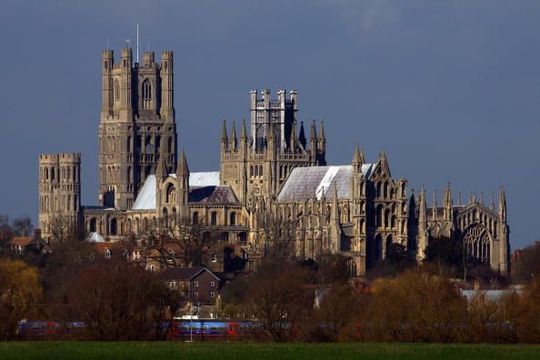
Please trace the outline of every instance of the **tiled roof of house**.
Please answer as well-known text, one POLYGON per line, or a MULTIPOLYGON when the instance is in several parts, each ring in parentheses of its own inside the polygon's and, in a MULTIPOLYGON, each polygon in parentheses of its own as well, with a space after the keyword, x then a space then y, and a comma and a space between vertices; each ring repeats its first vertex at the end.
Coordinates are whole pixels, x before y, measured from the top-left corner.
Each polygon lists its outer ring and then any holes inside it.
POLYGON ((14 237, 10 242, 11 245, 14 246, 26 247, 28 245, 32 242, 34 238, 30 236, 25 236, 21 237, 14 237))
POLYGON ((201 272, 206 271, 213 275, 215 278, 220 279, 216 274, 204 267, 192 267, 188 268, 170 268, 162 272, 161 275, 164 280, 181 280, 188 281, 192 279, 201 273, 201 272))

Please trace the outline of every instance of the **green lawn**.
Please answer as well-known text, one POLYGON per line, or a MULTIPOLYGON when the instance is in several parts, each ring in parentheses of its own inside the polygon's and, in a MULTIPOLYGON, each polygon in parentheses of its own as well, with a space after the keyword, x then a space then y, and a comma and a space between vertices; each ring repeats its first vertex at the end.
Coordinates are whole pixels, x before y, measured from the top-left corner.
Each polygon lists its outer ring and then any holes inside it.
POLYGON ((540 346, 522 345, 456 345, 434 344, 287 344, 261 343, 192 343, 170 342, 9 342, 0 344, 0 360, 21 359, 97 359, 101 360, 138 359, 180 359, 220 360, 229 359, 269 360, 306 359, 312 360, 321 359, 372 359, 376 360, 395 359, 409 359, 413 360, 432 359, 442 360, 447 359, 472 360, 477 359, 540 359, 540 346))

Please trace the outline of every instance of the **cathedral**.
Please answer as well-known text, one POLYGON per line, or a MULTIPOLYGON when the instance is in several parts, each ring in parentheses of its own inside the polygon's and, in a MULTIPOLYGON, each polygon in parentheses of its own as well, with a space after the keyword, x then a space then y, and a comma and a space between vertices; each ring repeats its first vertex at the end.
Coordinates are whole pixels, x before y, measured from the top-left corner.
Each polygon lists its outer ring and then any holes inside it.
POLYGON ((44 240, 55 240, 59 222, 89 241, 112 243, 123 239, 140 237, 153 224, 162 219, 179 219, 200 229, 200 236, 211 238, 241 254, 248 269, 254 269, 261 258, 275 247, 286 244, 292 255, 302 260, 317 260, 326 254, 345 255, 351 276, 360 276, 386 257, 391 244, 402 244, 419 262, 423 260, 431 239, 440 238, 461 242, 466 255, 502 274, 509 273, 509 230, 504 189, 499 191, 498 206, 472 196, 463 204, 459 198, 455 205, 450 185, 445 188, 440 203, 435 193, 429 207, 424 189, 416 194, 408 189, 406 178, 393 178, 387 154, 381 153, 377 159, 368 160, 357 146, 352 153, 350 164, 328 165, 326 161, 327 144, 323 123, 304 123, 298 120, 298 92, 281 90, 274 95, 268 90, 250 92, 250 122, 223 122, 220 143, 220 171, 190 172, 186 155, 178 151, 177 130, 175 121, 173 51, 163 51, 158 62, 153 52, 145 52, 141 63, 133 58, 131 48, 123 48, 117 60, 110 49, 102 53, 102 102, 99 127, 99 197, 97 206, 81 206, 81 155, 76 153, 40 154, 39 159, 39 224, 44 240))

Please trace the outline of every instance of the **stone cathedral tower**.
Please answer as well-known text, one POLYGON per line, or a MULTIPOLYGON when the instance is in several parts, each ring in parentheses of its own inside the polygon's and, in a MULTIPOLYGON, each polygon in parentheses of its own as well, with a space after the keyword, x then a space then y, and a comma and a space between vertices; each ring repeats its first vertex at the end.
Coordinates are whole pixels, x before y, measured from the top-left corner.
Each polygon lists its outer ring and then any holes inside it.
POLYGON ((298 123, 295 115, 298 110, 298 93, 294 90, 288 92, 280 89, 277 93, 277 99, 272 99, 270 90, 266 89, 261 91, 254 90, 250 92, 250 137, 247 130, 245 121, 242 122, 240 136, 238 140, 234 121, 229 134, 226 122, 224 122, 221 138, 221 165, 220 178, 221 184, 231 186, 241 201, 245 203, 251 198, 259 196, 271 198, 276 196, 290 173, 295 167, 314 166, 321 166, 326 164, 326 139, 322 122, 318 132, 314 121, 311 127, 309 144, 305 136, 303 124, 298 128, 298 123))
POLYGON ((102 57, 102 106, 99 130, 99 201, 101 206, 118 208, 123 210, 131 208, 138 192, 148 176, 155 173, 159 161, 160 153, 164 155, 168 173, 176 171, 177 139, 173 98, 173 52, 163 50, 160 63, 156 62, 153 52, 144 52, 142 65, 133 61, 131 48, 123 48, 119 61, 116 64, 112 50, 104 50, 102 57))
POLYGON ((57 154, 40 154, 39 163, 39 226, 42 231, 43 238, 47 240, 51 238, 53 234, 57 237, 67 236, 79 231, 82 218, 81 203, 81 192, 80 179, 81 157, 80 153, 61 153, 57 154))

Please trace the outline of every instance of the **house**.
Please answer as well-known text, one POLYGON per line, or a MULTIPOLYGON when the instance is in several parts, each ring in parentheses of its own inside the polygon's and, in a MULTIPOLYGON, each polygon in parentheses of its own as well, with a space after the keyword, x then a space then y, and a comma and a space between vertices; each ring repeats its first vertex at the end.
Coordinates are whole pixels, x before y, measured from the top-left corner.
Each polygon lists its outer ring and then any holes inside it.
POLYGON ((186 298, 186 300, 203 305, 212 305, 216 303, 221 285, 222 279, 217 275, 205 267, 192 267, 190 268, 171 268, 162 272, 162 279, 170 289, 180 291, 186 298))
POLYGON ((21 255, 26 252, 33 251, 37 253, 47 253, 51 251, 50 247, 47 243, 42 240, 40 230, 35 230, 33 236, 21 236, 13 237, 9 242, 9 247, 11 251, 15 254, 21 255))

